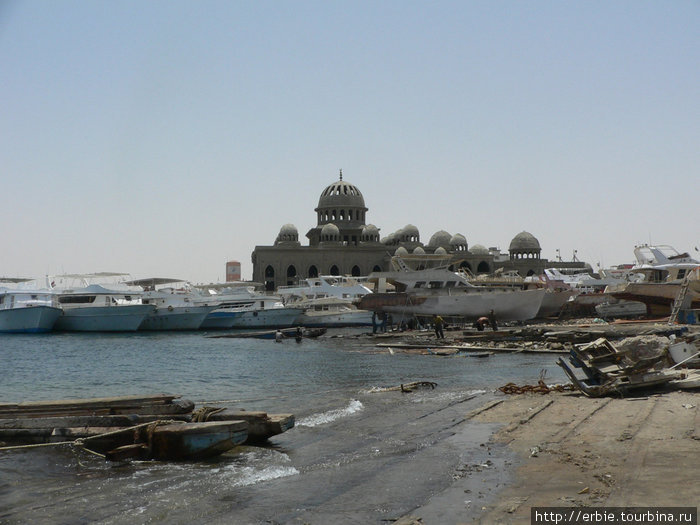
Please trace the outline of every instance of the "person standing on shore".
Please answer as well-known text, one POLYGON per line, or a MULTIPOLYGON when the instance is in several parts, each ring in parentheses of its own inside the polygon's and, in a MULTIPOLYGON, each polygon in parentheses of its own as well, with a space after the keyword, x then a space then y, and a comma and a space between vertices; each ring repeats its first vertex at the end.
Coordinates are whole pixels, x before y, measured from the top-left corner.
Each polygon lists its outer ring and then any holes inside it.
POLYGON ((434 315, 433 318, 434 327, 436 336, 436 338, 440 339, 444 339, 444 333, 443 331, 444 321, 442 317, 438 315, 434 315))

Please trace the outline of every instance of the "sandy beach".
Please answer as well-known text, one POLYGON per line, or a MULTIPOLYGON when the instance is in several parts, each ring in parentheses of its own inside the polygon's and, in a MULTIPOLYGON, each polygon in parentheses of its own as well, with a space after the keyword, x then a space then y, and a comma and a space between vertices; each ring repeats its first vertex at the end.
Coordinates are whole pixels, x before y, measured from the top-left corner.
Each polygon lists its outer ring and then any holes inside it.
MULTIPOLYGON (((700 465, 699 397, 697 393, 676 391, 659 394, 621 399, 605 398, 591 399, 577 393, 503 395, 467 416, 469 420, 500 425, 486 445, 495 457, 513 457, 514 475, 504 487, 486 483, 476 494, 470 486, 468 472, 451 487, 396 523, 442 524, 447 523, 530 524, 530 507, 546 506, 569 507, 592 506, 695 506, 698 500, 697 475, 700 465), (464 519, 455 518, 457 508, 463 509, 464 519), (491 501, 482 505, 484 498, 491 501)), ((481 465, 478 471, 495 468, 495 463, 481 465)))

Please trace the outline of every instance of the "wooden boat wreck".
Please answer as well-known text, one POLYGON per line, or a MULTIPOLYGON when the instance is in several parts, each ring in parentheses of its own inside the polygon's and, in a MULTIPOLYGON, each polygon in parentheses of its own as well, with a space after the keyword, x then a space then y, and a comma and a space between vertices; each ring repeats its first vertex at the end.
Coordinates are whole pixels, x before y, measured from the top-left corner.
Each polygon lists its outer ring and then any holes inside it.
POLYGON ((667 356, 665 351, 650 355, 635 354, 631 351, 620 351, 605 338, 600 338, 592 342, 574 347, 567 359, 560 357, 557 362, 575 386, 589 397, 602 397, 608 395, 624 395, 632 390, 661 386, 681 377, 679 372, 667 366, 667 356))
POLYGON ((294 416, 290 414, 268 414, 264 412, 235 411, 222 408, 203 407, 195 411, 193 402, 165 394, 142 397, 132 396, 40 402, 12 403, 0 403, 0 444, 25 445, 72 444, 103 455, 110 460, 139 459, 172 460, 176 461, 205 459, 224 453, 239 445, 265 442, 268 438, 294 427, 294 416))

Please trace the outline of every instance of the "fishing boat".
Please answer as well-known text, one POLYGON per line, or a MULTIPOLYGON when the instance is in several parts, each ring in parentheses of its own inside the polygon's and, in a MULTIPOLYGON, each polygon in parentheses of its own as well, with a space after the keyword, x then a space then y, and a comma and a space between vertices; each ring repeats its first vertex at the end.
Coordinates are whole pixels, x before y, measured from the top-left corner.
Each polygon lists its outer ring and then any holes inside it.
MULTIPOLYGON (((14 289, 7 287, 0 287, 0 333, 42 333, 51 331, 62 312, 57 303, 56 295, 48 290, 14 289)), ((32 281, 32 279, 14 278, 0 278, 0 282, 16 285, 32 281)))

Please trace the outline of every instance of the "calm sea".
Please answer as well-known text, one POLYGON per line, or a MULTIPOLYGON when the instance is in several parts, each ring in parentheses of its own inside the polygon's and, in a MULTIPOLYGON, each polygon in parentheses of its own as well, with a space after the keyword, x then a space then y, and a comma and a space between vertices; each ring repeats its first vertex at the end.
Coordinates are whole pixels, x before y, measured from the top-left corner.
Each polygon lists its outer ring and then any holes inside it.
POLYGON ((331 515, 337 522, 379 522, 384 517, 409 510, 419 496, 408 497, 401 477, 381 483, 387 501, 361 510, 352 494, 356 474, 365 480, 355 488, 375 494, 372 474, 391 466, 401 472, 419 465, 428 470, 439 465, 415 452, 435 438, 433 430, 425 430, 414 422, 434 418, 438 428, 448 428, 452 412, 483 404, 495 388, 508 382, 535 383, 544 368, 549 382, 566 381, 551 355, 497 354, 484 358, 408 355, 377 348, 363 330, 332 330, 322 338, 278 343, 269 340, 210 338, 203 333, 0 335, 0 402, 164 393, 178 394, 199 404, 204 402, 236 408, 295 413, 297 427, 272 439, 269 447, 243 447, 214 461, 193 464, 137 463, 116 466, 69 448, 0 453, 0 523, 232 523, 297 522, 321 523, 331 515), (407 395, 371 393, 373 388, 420 380, 437 382, 438 388, 407 395), (404 433, 407 427, 412 428, 410 440, 404 433))

